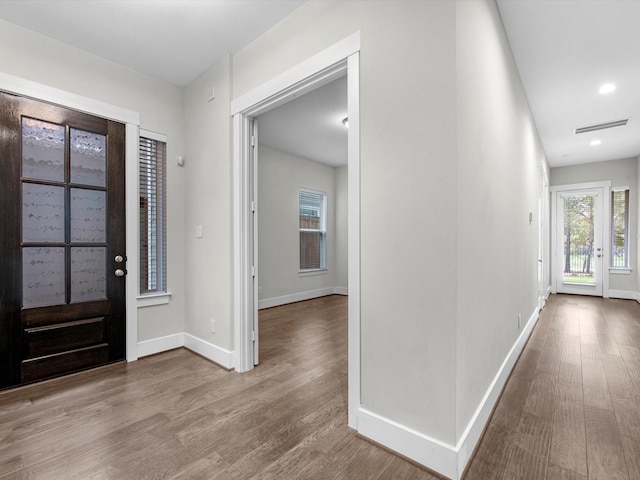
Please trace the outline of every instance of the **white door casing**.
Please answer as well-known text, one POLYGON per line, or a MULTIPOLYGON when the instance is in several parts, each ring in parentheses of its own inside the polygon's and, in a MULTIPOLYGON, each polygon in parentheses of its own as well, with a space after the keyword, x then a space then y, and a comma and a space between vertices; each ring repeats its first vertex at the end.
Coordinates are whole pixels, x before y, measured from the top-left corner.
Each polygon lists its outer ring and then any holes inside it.
POLYGON ((609 266, 610 226, 605 214, 610 210, 610 182, 593 182, 589 183, 557 186, 552 187, 552 292, 609 297, 609 282, 608 272, 609 266), (587 261, 592 262, 593 272, 593 277, 581 272, 575 273, 567 273, 566 262, 572 263, 571 272, 578 270, 584 265, 573 265, 574 260, 565 256, 565 240, 567 233, 565 229, 565 203, 580 198, 590 199, 593 203, 593 242, 591 256, 587 261), (576 278, 582 275, 589 278, 576 278))
POLYGON ((252 119, 296 97, 320 87, 346 74, 348 87, 348 263, 349 278, 348 321, 348 358, 349 426, 357 429, 357 416, 360 405, 360 133, 359 110, 359 64, 360 34, 357 32, 235 100, 231 104, 231 114, 233 118, 233 181, 234 283, 233 287, 235 368, 239 373, 252 369, 257 359, 256 352, 257 344, 252 340, 257 333, 254 329, 257 321, 257 300, 254 276, 258 263, 254 225, 257 218, 251 210, 256 187, 252 174, 251 135, 253 131, 252 119))

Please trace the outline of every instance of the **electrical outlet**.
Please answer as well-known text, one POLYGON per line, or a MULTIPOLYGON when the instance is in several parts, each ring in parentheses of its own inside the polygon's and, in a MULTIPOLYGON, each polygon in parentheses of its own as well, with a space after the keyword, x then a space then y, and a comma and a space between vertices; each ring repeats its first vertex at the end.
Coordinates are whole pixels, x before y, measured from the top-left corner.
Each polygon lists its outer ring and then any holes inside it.
POLYGON ((520 329, 522 325, 521 322, 521 314, 518 314, 518 328, 520 329))
POLYGON ((210 331, 211 333, 215 333, 216 327, 216 323, 214 319, 212 318, 208 321, 210 321, 210 331))

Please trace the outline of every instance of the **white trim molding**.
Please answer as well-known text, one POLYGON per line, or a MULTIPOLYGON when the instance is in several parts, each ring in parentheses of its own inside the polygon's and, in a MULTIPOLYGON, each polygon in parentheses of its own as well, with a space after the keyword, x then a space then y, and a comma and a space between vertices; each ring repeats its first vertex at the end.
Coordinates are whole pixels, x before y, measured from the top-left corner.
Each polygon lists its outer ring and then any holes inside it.
POLYGON ((252 335, 256 331, 253 322, 254 309, 260 302, 251 294, 255 291, 252 278, 256 273, 255 265, 249 265, 252 232, 248 214, 251 194, 250 156, 248 152, 250 147, 249 125, 254 117, 288 101, 295 97, 311 91, 345 75, 347 76, 349 129, 348 134, 348 241, 349 267, 348 372, 349 427, 357 428, 357 411, 360 406, 360 144, 359 64, 360 33, 356 32, 261 85, 231 101, 230 113, 233 118, 233 228, 234 238, 233 261, 234 282, 233 291, 235 368, 239 373, 253 368, 255 355, 252 335))
POLYGON ((183 332, 139 342, 137 348, 139 357, 147 356, 160 353, 174 349, 183 347, 215 363, 228 370, 233 369, 233 352, 229 351, 205 341, 190 334, 183 332))
POLYGON ((138 356, 143 357, 160 353, 174 349, 184 347, 184 338, 183 333, 175 334, 143 341, 137 343, 138 356))
POLYGON ((247 93, 232 101, 230 111, 231 115, 242 113, 251 113, 254 108, 259 105, 262 110, 268 105, 268 109, 274 108, 280 104, 286 103, 291 95, 299 96, 342 76, 339 72, 334 72, 332 67, 360 50, 360 32, 356 32, 331 46, 247 93), (319 84, 310 85, 304 82, 305 79, 315 77, 319 84), (321 72, 327 75, 323 81, 317 76, 321 72))
POLYGON ((448 478, 455 480, 461 479, 470 457, 479 441, 511 372, 539 318, 539 310, 535 309, 502 364, 456 446, 442 442, 362 408, 358 409, 358 432, 369 439, 394 451, 448 478))
MULTIPOLYGON (((607 212, 610 212, 611 192, 611 180, 591 182, 562 185, 555 185, 550 187, 551 203, 551 293, 558 293, 559 288, 557 267, 561 264, 560 256, 563 254, 558 247, 558 242, 561 237, 558 236, 558 216, 557 212, 558 202, 558 197, 562 195, 566 192, 576 192, 602 189, 602 246, 603 252, 610 252, 610 223, 607 219, 607 212)), ((601 268, 602 270, 601 280, 602 286, 602 293, 597 295, 608 299, 610 294, 609 289, 610 280, 608 275, 609 269, 609 255, 604 255, 601 268)), ((573 292, 567 291, 563 293, 574 293, 590 295, 595 293, 579 291, 573 292)))
POLYGON ((637 292, 631 291, 620 290, 616 290, 610 289, 609 292, 609 298, 621 299, 636 300, 638 295, 637 292))
POLYGON ((228 370, 234 369, 233 360, 234 355, 233 352, 229 351, 191 335, 187 333, 184 333, 184 347, 204 357, 228 370))
POLYGON ((136 299, 138 308, 142 308, 152 306, 162 305, 169 304, 171 299, 172 294, 168 292, 164 293, 144 295, 138 296, 136 299))
POLYGON ((434 471, 451 479, 459 480, 456 472, 457 464, 457 453, 454 446, 436 440, 396 422, 369 411, 361 407, 358 412, 358 433, 385 447, 390 449, 434 471))
POLYGON ((539 311, 537 308, 531 315, 519 336, 506 357, 486 392, 483 398, 457 444, 456 449, 458 453, 458 459, 457 472, 459 476, 456 479, 461 477, 468 462, 469 458, 479 441, 505 385, 539 318, 539 311))
POLYGON ((348 289, 344 287, 328 287, 326 288, 296 293, 282 296, 263 299, 259 300, 258 308, 263 309, 298 302, 335 294, 344 295, 348 295, 348 289))
POLYGON ((18 77, 6 73, 0 72, 0 89, 7 92, 48 102, 93 115, 123 123, 127 123, 136 125, 140 125, 140 114, 136 112, 97 100, 79 95, 18 77))

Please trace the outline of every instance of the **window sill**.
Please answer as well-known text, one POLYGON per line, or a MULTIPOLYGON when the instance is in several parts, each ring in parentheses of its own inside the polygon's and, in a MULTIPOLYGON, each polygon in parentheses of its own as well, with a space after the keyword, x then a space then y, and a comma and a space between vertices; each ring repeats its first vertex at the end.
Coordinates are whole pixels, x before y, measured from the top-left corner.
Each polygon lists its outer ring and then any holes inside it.
POLYGON ((137 307, 142 308, 152 306, 168 304, 170 301, 172 293, 167 292, 165 293, 152 294, 137 296, 137 307))
POLYGON ((319 275, 323 275, 328 273, 328 269, 317 269, 315 270, 303 270, 299 271, 299 276, 302 277, 319 275))
POLYGON ((627 268, 610 268, 609 271, 610 274, 621 275, 630 275, 631 273, 631 269, 627 268))

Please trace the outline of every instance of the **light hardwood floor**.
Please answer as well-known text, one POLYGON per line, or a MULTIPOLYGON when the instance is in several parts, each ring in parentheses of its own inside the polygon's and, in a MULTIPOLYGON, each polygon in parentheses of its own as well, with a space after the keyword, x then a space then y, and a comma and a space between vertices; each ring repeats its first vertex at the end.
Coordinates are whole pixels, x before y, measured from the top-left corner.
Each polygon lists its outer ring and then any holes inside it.
MULTIPOLYGON (((247 374, 230 373, 183 349, 17 389, 0 393, 0 480, 9 479, 201 479, 214 480, 261 479, 432 480, 437 477, 360 438, 346 426, 347 357, 347 324, 346 297, 332 296, 261 311, 261 365, 247 374)), ((488 479, 640 479, 640 306, 636 302, 572 296, 552 296, 509 380, 464 479, 488 479)))

